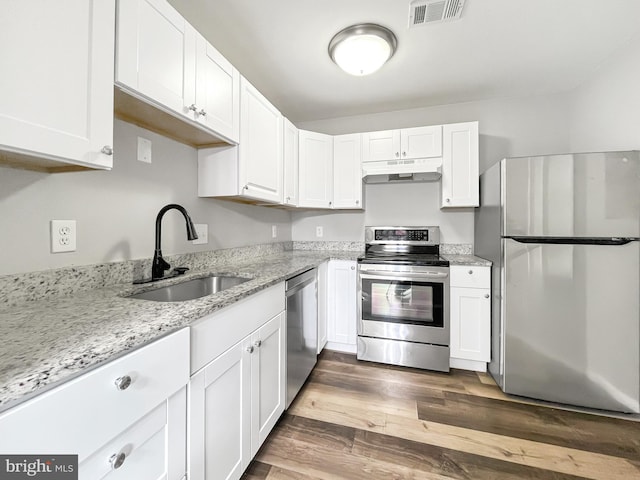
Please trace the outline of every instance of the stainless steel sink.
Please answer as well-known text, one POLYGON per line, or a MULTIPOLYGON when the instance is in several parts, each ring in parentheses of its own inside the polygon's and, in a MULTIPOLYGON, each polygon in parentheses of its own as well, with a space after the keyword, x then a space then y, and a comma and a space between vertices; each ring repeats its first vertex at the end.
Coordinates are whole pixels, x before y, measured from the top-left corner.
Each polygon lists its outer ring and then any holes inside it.
POLYGON ((127 298, 140 299, 162 302, 177 302, 191 300, 199 298, 222 291, 250 280, 249 278, 233 276, 215 275, 214 276, 204 277, 186 281, 181 283, 155 288, 155 289, 128 296, 127 298))

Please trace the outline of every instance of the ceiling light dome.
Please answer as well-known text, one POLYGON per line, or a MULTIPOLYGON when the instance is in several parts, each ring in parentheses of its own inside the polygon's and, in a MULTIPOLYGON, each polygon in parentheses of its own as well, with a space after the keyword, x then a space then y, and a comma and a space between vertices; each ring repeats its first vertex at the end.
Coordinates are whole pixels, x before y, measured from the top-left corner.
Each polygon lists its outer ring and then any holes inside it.
POLYGON ((334 62, 347 73, 358 76, 368 75, 378 70, 395 52, 397 45, 397 39, 391 30, 376 24, 358 24, 346 28, 336 34, 332 39, 329 45, 329 55, 334 62))

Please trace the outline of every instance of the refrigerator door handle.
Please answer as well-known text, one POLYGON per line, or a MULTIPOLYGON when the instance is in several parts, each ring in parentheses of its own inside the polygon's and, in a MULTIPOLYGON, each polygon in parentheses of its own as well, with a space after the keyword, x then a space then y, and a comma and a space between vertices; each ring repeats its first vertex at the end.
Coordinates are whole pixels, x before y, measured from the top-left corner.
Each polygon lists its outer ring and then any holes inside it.
POLYGON ((581 238, 563 237, 532 237, 511 236, 507 237, 504 237, 520 243, 529 244, 565 244, 569 245, 573 244, 578 245, 598 245, 621 246, 639 240, 638 238, 608 237, 581 238))

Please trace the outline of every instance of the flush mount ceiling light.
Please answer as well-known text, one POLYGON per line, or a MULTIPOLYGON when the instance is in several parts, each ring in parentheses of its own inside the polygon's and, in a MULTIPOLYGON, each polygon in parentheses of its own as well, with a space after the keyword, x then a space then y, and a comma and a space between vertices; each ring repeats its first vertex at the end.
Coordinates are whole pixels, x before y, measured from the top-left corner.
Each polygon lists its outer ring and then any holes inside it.
POLYGON ((337 33, 329 43, 329 55, 334 62, 347 73, 358 76, 368 75, 376 71, 394 55, 397 45, 397 40, 392 31, 380 25, 367 23, 350 26, 337 33))

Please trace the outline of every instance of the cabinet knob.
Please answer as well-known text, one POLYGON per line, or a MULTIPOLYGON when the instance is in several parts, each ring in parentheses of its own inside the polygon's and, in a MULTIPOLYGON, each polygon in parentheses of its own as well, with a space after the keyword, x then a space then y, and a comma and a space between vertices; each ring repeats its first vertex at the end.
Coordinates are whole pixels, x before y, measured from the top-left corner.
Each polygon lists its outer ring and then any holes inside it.
POLYGON ((116 388, 121 391, 123 391, 127 389, 131 385, 132 381, 131 377, 128 375, 123 375, 125 376, 118 377, 115 381, 116 388))
POLYGON ((207 112, 203 109, 202 109, 196 113, 198 113, 198 115, 202 116, 206 116, 207 114, 207 112))
POLYGON ((126 458, 126 454, 125 453, 121 451, 120 453, 114 454, 109 458, 109 462, 113 471, 120 468, 124 463, 126 458))
POLYGON ((197 112, 197 106, 195 104, 191 104, 188 108, 190 111, 197 112))
POLYGON ((450 199, 448 198, 446 198, 445 201, 446 203, 450 203, 450 199))
POLYGON ((407 155, 405 151, 403 151, 402 154, 403 157, 407 157, 405 156, 407 155))
POLYGON ((254 346, 248 346, 246 349, 247 352, 251 354, 252 354, 254 350, 254 346))
POLYGON ((290 201, 291 197, 287 196, 286 199, 286 201, 290 201))
POLYGON ((399 158, 399 152, 395 152, 395 157, 398 158, 399 158))
POLYGON ((473 270, 469 270, 468 273, 469 274, 473 274, 473 270))
POLYGON ((355 270, 355 266, 351 266, 350 268, 351 270, 355 270))
POLYGON ((106 145, 101 149, 101 153, 102 153, 106 155, 113 155, 113 149, 111 146, 107 145, 106 145))
POLYGON ((490 299, 490 295, 489 294, 485 294, 484 297, 488 299, 489 297, 490 299))
POLYGON ((332 204, 331 200, 329 203, 329 206, 333 205, 332 204))
POLYGON ((359 205, 360 201, 359 203, 359 200, 356 200, 355 204, 356 202, 356 205, 359 205))
POLYGON ((254 342, 254 346, 257 348, 260 348, 262 343, 262 341, 260 340, 258 340, 254 342))
POLYGON ((244 185, 243 188, 243 190, 248 190, 249 189, 248 185, 244 185))

